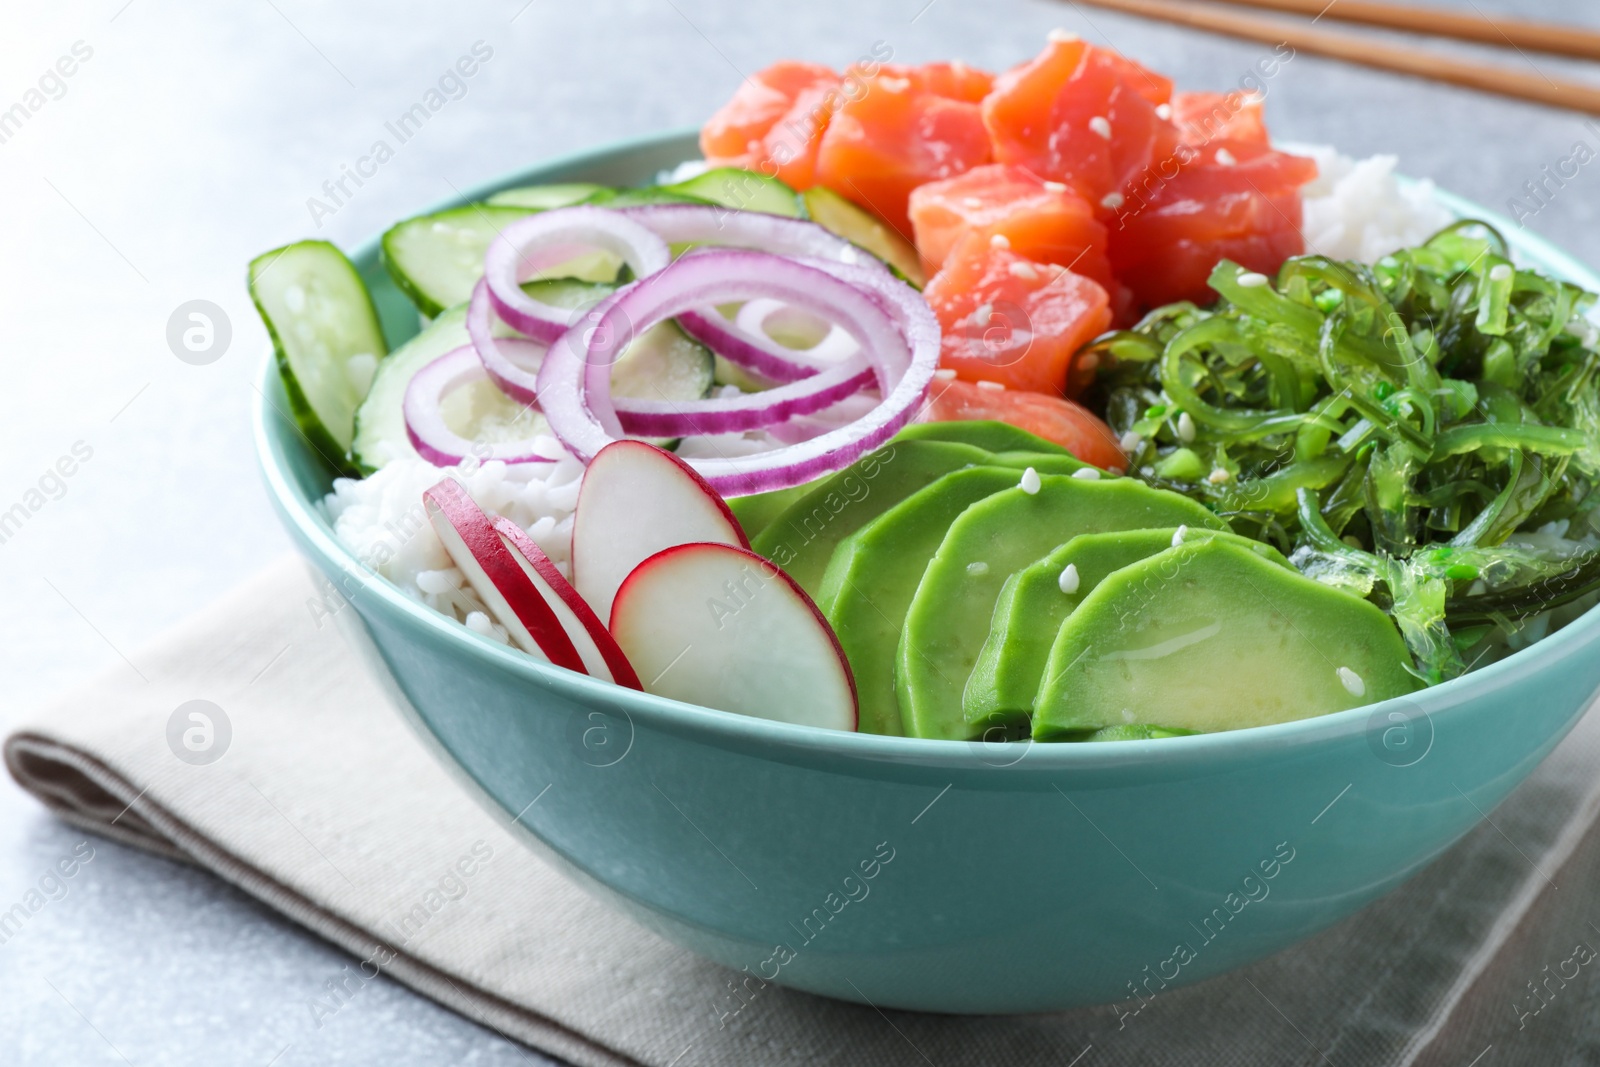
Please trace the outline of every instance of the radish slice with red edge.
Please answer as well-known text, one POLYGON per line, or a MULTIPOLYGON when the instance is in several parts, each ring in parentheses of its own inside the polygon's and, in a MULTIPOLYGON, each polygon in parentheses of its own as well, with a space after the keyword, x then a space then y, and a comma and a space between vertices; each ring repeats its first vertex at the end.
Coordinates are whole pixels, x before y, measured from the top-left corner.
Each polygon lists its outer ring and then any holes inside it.
MULTIPOLYGON (((436 466, 455 466, 473 454, 481 460, 499 460, 508 464, 547 463, 557 458, 536 453, 533 438, 486 445, 468 440, 449 427, 442 414, 442 403, 451 392, 487 378, 487 372, 472 346, 464 346, 439 357, 414 375, 407 387, 402 406, 408 439, 421 457, 436 466)), ((499 343, 525 349, 523 358, 531 360, 543 359, 544 346, 526 340, 504 339, 499 343)))
POLYGON ((692 704, 770 720, 845 731, 857 730, 858 697, 850 666, 832 630, 807 594, 778 567, 747 549, 718 544, 685 544, 666 549, 641 562, 618 590, 611 618, 611 631, 644 680, 647 692, 692 704))
POLYGON ((585 674, 583 661, 554 611, 506 547, 489 518, 460 484, 448 477, 423 493, 424 506, 430 522, 450 557, 497 622, 504 626, 517 646, 534 657, 585 674))
POLYGON ((544 598, 564 627, 591 676, 640 691, 642 686, 633 668, 605 625, 546 555, 521 527, 504 516, 493 520, 493 527, 512 556, 544 598))
POLYGON ((748 540, 724 500, 682 459, 642 441, 622 440, 605 447, 591 460, 578 493, 572 536, 572 584, 600 618, 608 620, 617 588, 640 562, 666 547, 689 542, 718 542, 748 548, 748 540))
POLYGON ((579 458, 587 460, 625 434, 609 389, 609 368, 625 338, 689 309, 768 296, 830 320, 850 334, 871 364, 884 399, 859 420, 806 441, 754 455, 695 459, 691 464, 720 494, 743 495, 793 486, 839 469, 890 438, 917 413, 939 361, 939 326, 918 293, 883 270, 838 263, 805 263, 761 252, 717 249, 689 253, 656 275, 618 290, 594 309, 595 327, 569 330, 547 352, 538 380, 541 405, 556 436, 579 458))
POLYGON ((548 342, 563 334, 572 323, 574 311, 537 300, 523 291, 520 283, 542 271, 566 262, 585 251, 604 250, 622 259, 638 278, 653 274, 670 263, 671 253, 663 239, 646 226, 618 211, 595 207, 576 206, 545 211, 510 224, 497 235, 486 252, 484 279, 489 299, 503 322, 534 339, 548 342))

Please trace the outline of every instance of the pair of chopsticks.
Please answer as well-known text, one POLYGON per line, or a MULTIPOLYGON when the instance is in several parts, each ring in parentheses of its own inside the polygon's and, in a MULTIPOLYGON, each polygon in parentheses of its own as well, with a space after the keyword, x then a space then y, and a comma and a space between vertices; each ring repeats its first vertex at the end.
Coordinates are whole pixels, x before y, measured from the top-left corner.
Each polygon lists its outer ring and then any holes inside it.
MULTIPOLYGON (((1535 70, 1527 73, 1349 35, 1227 11, 1182 0, 1080 0, 1086 4, 1267 44, 1287 44, 1299 51, 1600 116, 1600 87, 1566 79, 1549 78, 1535 70)), ((1473 16, 1435 9, 1359 0, 1221 0, 1234 5, 1312 17, 1312 22, 1334 20, 1512 48, 1524 53, 1535 52, 1595 60, 1600 59, 1600 33, 1579 28, 1511 19, 1473 16)))

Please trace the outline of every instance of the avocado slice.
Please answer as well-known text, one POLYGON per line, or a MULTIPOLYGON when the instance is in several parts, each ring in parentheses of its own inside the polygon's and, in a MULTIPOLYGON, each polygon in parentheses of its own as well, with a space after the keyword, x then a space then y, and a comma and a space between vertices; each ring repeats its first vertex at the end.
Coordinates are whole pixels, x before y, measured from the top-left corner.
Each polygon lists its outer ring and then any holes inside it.
POLYGON ((1016 487, 1020 476, 1016 468, 973 466, 949 473, 895 505, 840 542, 826 569, 817 600, 850 662, 858 689, 858 732, 897 735, 904 734, 895 678, 896 651, 903 622, 922 575, 952 522, 973 502, 1016 487))
POLYGON ((753 539, 766 528, 785 510, 816 487, 813 481, 796 486, 738 497, 727 498, 726 502, 738 521, 747 538, 753 539))
POLYGON ((1137 724, 1109 727, 1094 731, 1081 739, 1085 742, 1095 742, 1160 739, 1171 737, 1195 735, 1196 731, 1179 728, 1166 728, 1137 724))
POLYGON ((967 444, 993 452, 1023 451, 1064 455, 1072 454, 1065 447, 1004 422, 993 420, 960 420, 910 424, 902 429, 897 436, 896 441, 934 440, 967 444))
POLYGON ((1010 453, 1002 459, 980 448, 955 442, 930 440, 894 441, 819 482, 752 538, 752 549, 780 566, 814 599, 820 590, 822 577, 839 542, 915 492, 954 470, 978 464, 1017 466, 1018 471, 1032 465, 1041 473, 1069 472, 1083 465, 1069 456, 1032 453, 1010 453))
POLYGON ((1034 494, 1021 487, 997 493, 968 507, 952 524, 923 575, 907 613, 897 654, 897 692, 907 733, 912 736, 969 740, 999 726, 1009 732, 1026 724, 1024 718, 969 722, 963 713, 963 691, 988 634, 995 604, 1005 579, 1078 534, 1182 525, 1224 530, 1223 522, 1193 500, 1130 480, 1088 480, 1047 474, 1034 494))
POLYGON ((1305 577, 1227 541, 1215 538, 1190 540, 1126 567, 1102 581, 1076 608, 1058 632, 1035 707, 1032 736, 1040 741, 1130 724, 1209 732, 1279 723, 1336 712, 1413 692, 1420 684, 1406 669, 1410 657, 1395 625, 1374 604, 1305 577))
MULTIPOLYGON (((1031 713, 1058 629, 1076 606, 1107 576, 1134 562, 1172 547, 1177 530, 1166 528, 1078 535, 1040 560, 1007 577, 995 605, 988 637, 963 692, 963 711, 969 722, 1012 720, 1031 713), (1068 566, 1074 567, 1075 588, 1069 594, 1062 586, 1062 575, 1068 566)), ((1193 538, 1212 537, 1223 539, 1259 554, 1282 567, 1289 567, 1288 561, 1273 547, 1229 532, 1195 529, 1184 536, 1193 538)))

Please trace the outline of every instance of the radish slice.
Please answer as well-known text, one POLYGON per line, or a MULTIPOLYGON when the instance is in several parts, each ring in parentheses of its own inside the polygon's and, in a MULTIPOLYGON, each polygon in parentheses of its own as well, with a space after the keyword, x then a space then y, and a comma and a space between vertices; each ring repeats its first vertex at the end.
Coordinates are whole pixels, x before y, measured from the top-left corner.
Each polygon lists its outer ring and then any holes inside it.
POLYGON ((637 690, 642 688, 635 671, 605 625, 545 554, 520 526, 506 518, 500 517, 493 520, 493 527, 512 556, 561 622, 591 676, 637 690))
POLYGON ((459 483, 446 478, 422 494, 427 517, 455 565, 462 570, 469 584, 520 648, 540 659, 584 674, 584 663, 554 611, 505 546, 490 520, 459 483))
POLYGON ((858 707, 854 676, 834 634, 810 598, 780 568, 748 550, 719 544, 686 544, 663 550, 640 563, 618 590, 610 622, 613 634, 653 694, 720 710, 778 721, 845 731, 857 729, 858 707))
POLYGON ((619 290, 595 308, 596 327, 570 330, 553 344, 540 370, 538 385, 542 406, 554 432, 579 458, 587 460, 625 433, 609 391, 609 368, 626 337, 688 309, 767 296, 825 317, 847 331, 872 365, 884 399, 859 421, 807 441, 751 456, 696 459, 693 465, 719 493, 742 495, 797 485, 840 468, 887 440, 913 417, 928 388, 939 357, 939 329, 930 309, 917 293, 882 270, 834 263, 826 268, 759 252, 714 250, 688 254, 654 276, 619 290))
MULTIPOLYGON (((453 466, 463 462, 468 455, 475 455, 481 460, 499 460, 508 464, 551 463, 555 457, 536 454, 533 434, 524 439, 487 444, 480 442, 475 453, 474 442, 461 436, 448 426, 442 414, 443 402, 452 392, 488 377, 476 351, 470 346, 462 346, 436 359, 414 375, 407 387, 402 405, 408 438, 422 458, 437 466, 453 466)), ((524 359, 542 359, 544 347, 528 341, 505 338, 500 344, 525 348, 524 359)), ((538 420, 542 436, 548 436, 542 415, 538 420)))
POLYGON ((586 250, 601 249, 617 255, 641 278, 661 270, 671 259, 670 251, 660 235, 621 212, 595 207, 578 206, 545 211, 510 224, 498 234, 485 255, 484 283, 495 310, 509 326, 537 340, 552 341, 572 325, 573 311, 536 300, 523 291, 519 283, 586 250))
POLYGON ((688 542, 717 542, 748 548, 749 543, 725 502, 691 467, 673 455, 643 442, 624 440, 605 447, 590 462, 579 492, 572 535, 573 585, 598 616, 608 620, 617 588, 640 562, 663 549, 688 542))

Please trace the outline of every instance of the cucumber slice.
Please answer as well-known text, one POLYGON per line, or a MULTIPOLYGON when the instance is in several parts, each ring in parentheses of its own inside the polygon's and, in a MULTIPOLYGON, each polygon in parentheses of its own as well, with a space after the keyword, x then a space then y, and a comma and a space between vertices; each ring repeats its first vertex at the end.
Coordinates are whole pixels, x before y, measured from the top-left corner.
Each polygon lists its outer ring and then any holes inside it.
MULTIPOLYGON (((482 274, 485 252, 501 230, 533 212, 525 207, 471 205, 406 220, 389 229, 382 241, 382 261, 391 276, 425 316, 432 318, 447 308, 466 301, 482 274)), ((610 253, 593 252, 541 273, 544 278, 573 277, 591 281, 613 281, 622 262, 610 253)))
POLYGON ((926 277, 918 254, 911 243, 878 218, 825 187, 816 186, 802 194, 806 211, 811 219, 831 232, 846 239, 885 262, 903 279, 920 290, 926 283, 926 277))
MULTIPOLYGON (((416 455, 405 426, 402 400, 413 376, 438 357, 471 341, 465 329, 465 304, 441 312, 421 333, 380 363, 370 391, 355 416, 356 435, 352 450, 360 470, 367 474, 398 458, 416 455)), ((680 400, 705 398, 712 386, 712 358, 710 352, 683 334, 670 320, 647 331, 622 354, 612 372, 613 394, 627 397, 680 400)), ((450 394, 442 407, 447 423, 465 438, 490 442, 518 440, 549 431, 541 415, 508 398, 486 380, 450 394)), ((613 289, 610 285, 569 279, 551 279, 526 283, 524 289, 537 298, 575 311, 595 304, 613 289)), ((510 333, 503 325, 497 332, 510 333)))
POLYGON ((710 202, 699 197, 677 192, 668 187, 649 186, 636 188, 603 188, 582 202, 585 204, 613 208, 619 208, 659 204, 681 203, 706 205, 710 202))
POLYGON ((681 401, 702 399, 710 393, 714 383, 714 361, 710 351, 687 335, 671 320, 656 325, 637 338, 618 359, 612 370, 612 388, 614 395, 640 399, 659 399, 681 401))
POLYGON ((544 210, 574 205, 591 197, 606 187, 592 183, 563 183, 512 188, 493 195, 487 201, 488 205, 544 210))
POLYGON ((439 357, 470 342, 465 326, 465 304, 444 311, 418 334, 379 363, 370 389, 354 415, 355 432, 351 452, 356 465, 363 475, 371 474, 393 459, 416 455, 407 433, 402 408, 405 392, 413 376, 439 357))
POLYGON ((756 172, 733 167, 720 167, 675 184, 663 187, 663 191, 686 195, 733 209, 759 212, 794 218, 806 218, 805 206, 796 191, 781 181, 756 172))
POLYGON ((334 245, 323 241, 304 241, 264 254, 249 263, 249 292, 269 332, 292 412, 306 437, 335 467, 345 467, 354 435, 354 415, 387 348, 372 299, 354 266, 334 245))

